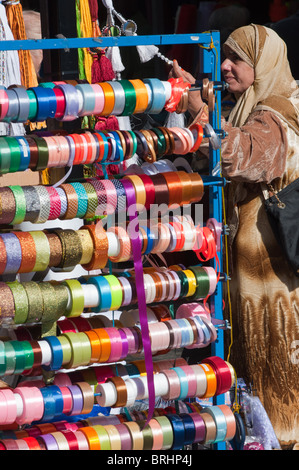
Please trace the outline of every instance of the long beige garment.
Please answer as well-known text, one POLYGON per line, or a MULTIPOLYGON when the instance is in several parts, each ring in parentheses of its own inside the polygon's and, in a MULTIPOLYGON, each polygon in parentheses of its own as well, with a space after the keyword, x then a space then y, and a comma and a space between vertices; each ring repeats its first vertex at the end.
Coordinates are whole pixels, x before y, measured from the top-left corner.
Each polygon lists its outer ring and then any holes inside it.
POLYGON ((230 138, 222 145, 223 175, 234 180, 229 185, 235 199, 231 207, 233 213, 229 215, 231 231, 233 264, 230 285, 232 304, 234 342, 231 351, 230 361, 236 369, 237 375, 252 383, 268 414, 278 439, 283 443, 299 442, 299 278, 292 274, 274 237, 263 206, 263 199, 260 182, 275 180, 275 189, 281 189, 299 176, 299 136, 274 114, 268 111, 253 112, 243 128, 235 128, 223 121, 221 126, 229 132, 230 138))

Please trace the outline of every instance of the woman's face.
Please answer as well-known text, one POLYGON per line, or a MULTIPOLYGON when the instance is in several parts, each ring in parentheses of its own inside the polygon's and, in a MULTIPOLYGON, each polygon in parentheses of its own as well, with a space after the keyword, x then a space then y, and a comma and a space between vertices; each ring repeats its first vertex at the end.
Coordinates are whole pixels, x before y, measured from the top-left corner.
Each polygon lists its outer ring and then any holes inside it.
POLYGON ((223 76, 225 82, 229 85, 228 90, 232 93, 238 93, 242 94, 253 84, 254 80, 254 69, 250 65, 245 62, 233 51, 230 48, 226 47, 224 53, 226 58, 221 65, 221 69, 223 76))

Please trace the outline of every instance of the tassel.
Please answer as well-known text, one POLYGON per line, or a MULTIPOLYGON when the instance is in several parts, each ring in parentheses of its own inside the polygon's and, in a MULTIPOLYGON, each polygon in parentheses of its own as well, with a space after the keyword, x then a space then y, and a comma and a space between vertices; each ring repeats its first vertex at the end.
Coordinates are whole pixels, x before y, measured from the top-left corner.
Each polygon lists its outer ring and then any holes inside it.
MULTIPOLYGON (((106 172, 108 176, 116 175, 120 173, 119 166, 117 165, 108 165, 106 169, 106 172)), ((100 167, 97 167, 96 172, 96 176, 101 177, 101 178, 105 177, 105 175, 103 171, 100 167)))
POLYGON ((99 117, 97 118, 97 122, 95 125, 95 130, 119 130, 119 124, 117 118, 114 116, 110 115, 110 116, 106 118, 104 117, 99 117))
MULTIPOLYGON (((92 64, 91 73, 91 83, 97 83, 105 81, 114 80, 115 76, 111 63, 105 54, 107 48, 97 48, 96 50, 90 51, 93 60, 92 64)), ((102 36, 98 20, 98 0, 89 0, 89 5, 91 17, 92 25, 92 29, 93 37, 98 37, 102 36)))
POLYGON ((102 80, 101 70, 100 63, 100 59, 99 54, 93 53, 92 56, 93 60, 91 72, 91 83, 95 83, 103 81, 102 80))
POLYGON ((150 46, 136 46, 140 59, 141 63, 145 63, 151 60, 159 51, 159 50, 156 46, 152 45, 150 46))
POLYGON ((97 22, 98 20, 98 1, 96 0, 88 0, 89 2, 89 6, 91 17, 92 23, 97 22))
POLYGON ((112 46, 114 47, 109 47, 107 50, 107 58, 110 60, 113 70, 116 74, 120 74, 125 68, 122 62, 120 51, 118 46, 112 46))
MULTIPOLYGON (((112 65, 113 70, 115 73, 118 79, 120 79, 120 74, 125 68, 122 62, 119 46, 114 46, 108 48, 106 52, 107 57, 110 61, 112 65)), ((120 34, 120 28, 115 25, 113 15, 113 6, 112 1, 106 0, 108 1, 103 1, 104 5, 107 9, 107 17, 106 26, 103 30, 103 34, 108 36, 112 35, 113 36, 120 34)))
MULTIPOLYGON (((159 50, 155 45, 138 45, 140 46, 136 46, 141 63, 145 63, 151 60, 154 56, 158 54, 159 50)), ((128 36, 137 36, 136 32, 133 33, 132 30, 128 29, 129 30, 125 30, 125 35, 128 36)))
POLYGON ((92 75, 91 83, 98 83, 115 79, 115 74, 111 63, 109 59, 107 58, 104 50, 100 50, 93 54, 92 75))

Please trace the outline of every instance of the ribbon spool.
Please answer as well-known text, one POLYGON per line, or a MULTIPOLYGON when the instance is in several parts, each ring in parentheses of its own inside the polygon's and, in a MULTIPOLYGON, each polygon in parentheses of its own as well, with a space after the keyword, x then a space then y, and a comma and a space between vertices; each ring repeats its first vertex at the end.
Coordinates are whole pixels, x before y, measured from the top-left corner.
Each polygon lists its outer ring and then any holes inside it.
MULTIPOLYGON (((25 282, 1 283, 0 288, 0 301, 2 299, 1 322, 12 321, 16 324, 37 321, 46 322, 48 313, 52 317, 58 318, 62 315, 72 319, 78 317, 86 309, 96 313, 119 309, 119 308, 137 303, 134 272, 130 277, 110 275, 89 276, 87 282, 82 278, 53 283, 45 282, 25 282), (50 292, 55 293, 55 297, 51 298, 50 292), (28 295, 22 294, 25 290, 28 295)), ((144 286, 147 303, 171 301, 187 297, 194 299, 203 298, 204 300, 215 291, 218 280, 214 267, 194 267, 182 270, 176 268, 156 270, 152 268, 145 268, 144 277, 144 286)), ((197 315, 204 316, 207 321, 211 321, 209 311, 204 304, 194 302, 187 304, 182 304, 177 310, 177 318, 184 318, 197 315)), ((49 246, 55 247, 54 241, 60 244, 60 254, 54 264, 57 264, 62 255, 62 249, 59 238, 54 232, 41 237, 42 243, 51 240, 45 251, 47 267, 54 258, 54 254, 49 252, 49 246)), ((163 310, 163 305, 158 305, 152 308, 147 307, 147 317, 149 322, 156 322, 158 317, 161 321, 169 320, 171 316, 168 309, 163 310)), ((33 257, 31 245, 34 241, 28 232, 28 241, 26 236, 21 243, 29 242, 28 246, 24 244, 23 249, 28 250, 28 259, 23 257, 20 266, 37 264, 35 254, 33 257)), ((138 311, 132 308, 122 313, 120 321, 129 327, 138 324, 138 311)), ((91 239, 87 238, 91 251, 88 247, 88 257, 93 256, 93 246, 91 239)), ((107 256, 105 248, 102 256, 107 256)), ((35 250, 38 255, 41 249, 35 250)), ((39 263, 43 259, 39 257, 39 263)), ((41 268, 45 266, 41 263, 41 268)))
POLYGON ((209 141, 214 151, 220 149, 221 145, 221 140, 219 136, 216 133, 213 128, 209 123, 205 123, 204 127, 205 135, 205 136, 209 138, 209 141))
MULTIPOLYGON (((90 322, 82 318, 71 317, 59 323, 61 336, 49 336, 44 340, 40 340, 37 347, 36 342, 29 340, 25 342, 14 341, 6 341, 3 345, 1 352, 1 358, 3 366, 1 369, 2 375, 11 375, 17 371, 21 373, 41 366, 47 370, 58 370, 62 367, 67 368, 74 368, 93 363, 114 362, 124 358, 129 354, 134 354, 142 351, 143 345, 139 327, 135 326, 117 328, 108 322, 108 326, 93 327, 90 322)), ((148 325, 152 351, 157 353, 165 350, 191 346, 198 347, 205 347, 217 338, 217 333, 211 322, 203 317, 196 315, 189 319, 185 318, 152 322, 148 325)), ((214 367, 220 367, 226 373, 225 378, 221 386, 227 387, 228 379, 232 381, 230 368, 227 364, 214 367)), ((47 312, 42 314, 52 319, 55 315, 57 306, 53 311, 53 305, 48 305, 47 312)), ((55 291, 50 289, 46 296, 52 296, 55 291)), ((64 308, 66 308, 66 295, 64 308)))
POLYGON ((213 112, 214 108, 215 108, 215 100, 214 87, 214 83, 205 77, 202 82, 202 99, 207 102, 209 112, 213 112))
MULTIPOLYGON (((107 416, 91 416, 80 422, 63 422, 43 423, 34 426, 28 427, 23 431, 15 431, 14 439, 2 437, 0 444, 7 450, 58 450, 87 450, 92 449, 113 450, 137 450, 180 449, 184 446, 198 442, 205 445, 221 442, 230 441, 234 448, 241 449, 244 442, 244 428, 238 416, 234 415, 228 406, 222 405, 202 408, 191 402, 188 406, 177 412, 174 407, 169 406, 164 409, 155 408, 155 415, 145 427, 146 410, 138 412, 134 411, 107 416)), ((50 400, 50 395, 45 395, 49 404, 50 400)), ((75 388, 69 385, 69 389, 75 388)), ((65 393, 66 387, 62 387, 65 393)), ((21 400, 18 404, 21 408, 21 400)))
MULTIPOLYGON (((120 80, 113 82, 113 87, 107 82, 100 82, 95 84, 79 83, 75 81, 65 81, 42 83, 38 86, 26 90, 21 87, 15 87, 1 90, 2 96, 2 103, 0 119, 7 122, 24 122, 28 119, 41 121, 43 119, 53 118, 63 121, 70 121, 75 119, 79 116, 106 115, 115 110, 115 114, 127 116, 134 113, 144 112, 154 114, 160 113, 164 106, 181 113, 186 111, 187 107, 189 85, 178 79, 171 79, 167 81, 161 81, 157 79, 149 79, 145 80, 135 79, 133 80, 120 80), (118 83, 123 87, 125 93, 119 88, 118 83), (111 103, 106 106, 104 101, 111 103), (98 92, 100 87, 102 91, 98 92)), ((113 29, 117 28, 114 24, 113 29)))
MULTIPOLYGON (((0 141, 2 156, 0 170, 2 174, 19 171, 25 171, 28 167, 34 171, 55 167, 61 168, 69 166, 85 164, 106 165, 112 165, 121 163, 131 158, 136 154, 147 162, 152 162, 164 173, 168 167, 156 159, 169 154, 187 154, 196 150, 200 144, 200 131, 198 125, 194 125, 195 131, 191 132, 188 128, 163 128, 143 129, 139 131, 130 131, 120 130, 107 132, 101 131, 83 131, 77 134, 61 135, 49 135, 43 136, 31 134, 23 138, 17 137, 1 137, 0 141)), ((61 179, 61 184, 66 178, 61 179)), ((142 173, 139 168, 138 172, 142 173)))
POLYGON ((216 250, 219 251, 220 251, 221 247, 221 240, 222 228, 222 224, 218 222, 215 218, 209 218, 206 223, 206 226, 211 230, 214 235, 215 240, 216 244, 216 250))

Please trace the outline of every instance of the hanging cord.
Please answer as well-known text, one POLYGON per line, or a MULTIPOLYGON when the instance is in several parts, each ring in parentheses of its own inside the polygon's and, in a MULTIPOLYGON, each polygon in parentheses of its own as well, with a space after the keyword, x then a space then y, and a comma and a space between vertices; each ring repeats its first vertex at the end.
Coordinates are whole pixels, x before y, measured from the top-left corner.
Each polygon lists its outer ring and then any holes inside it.
MULTIPOLYGON (((90 10, 88 0, 76 0, 76 8, 77 30, 78 37, 83 38, 89 38, 93 36, 93 29, 90 10)), ((79 79, 86 79, 91 84, 91 72, 93 59, 87 47, 82 49, 78 49, 79 69, 79 79)))
POLYGON ((235 396, 234 401, 231 408, 232 408, 233 413, 240 413, 241 407, 241 406, 238 399, 238 392, 237 375, 235 370, 231 364, 230 364, 233 369, 235 378, 234 394, 235 396))
MULTIPOLYGON (((212 35, 211 36, 211 41, 209 46, 204 46, 201 44, 199 44, 199 47, 203 49, 210 50, 211 50, 215 52, 216 59, 215 76, 215 81, 217 81, 217 73, 218 55, 218 51, 214 43, 212 35)), ((210 33, 210 31, 207 31, 203 33, 210 33)))
MULTIPOLYGON (((227 298, 228 302, 229 318, 231 328, 230 329, 230 341, 227 358, 228 363, 230 359, 231 349, 234 341, 233 336, 233 329, 232 308, 231 301, 230 288, 230 284, 228 276, 229 272, 228 259, 228 248, 227 235, 225 234, 224 233, 225 251, 226 266, 227 282, 227 298)), ((224 188, 222 188, 223 211, 223 215, 224 225, 226 225, 226 216, 225 205, 224 188)))
MULTIPOLYGON (((229 263, 228 236, 225 231, 223 237, 224 237, 225 253, 225 272, 227 276, 226 284, 227 288, 227 296, 229 316, 230 328, 230 342, 228 350, 227 361, 229 362, 230 358, 231 350, 234 341, 233 332, 232 304, 231 303, 230 283, 229 270, 229 263)), ((224 187, 222 187, 222 200, 223 218, 223 222, 224 226, 227 226, 227 222, 226 209, 225 200, 224 187)), ((222 168, 222 154, 221 149, 219 149, 220 155, 220 168, 222 168)), ((219 119, 219 108, 217 102, 217 119, 219 119)), ((221 174, 222 177, 222 171, 221 174)))

